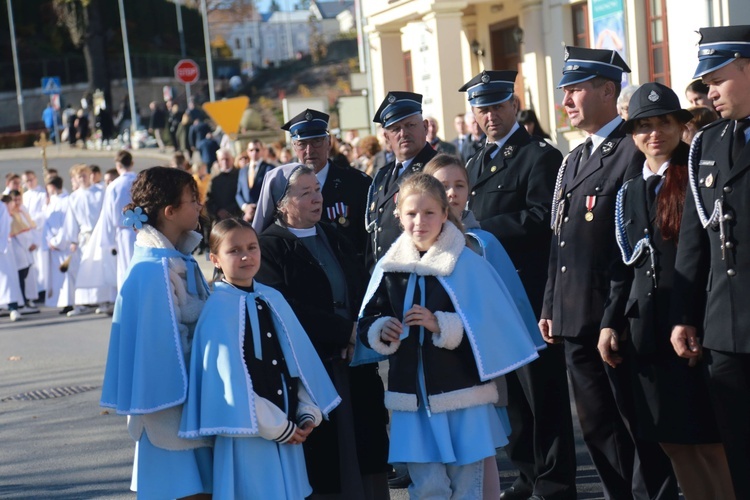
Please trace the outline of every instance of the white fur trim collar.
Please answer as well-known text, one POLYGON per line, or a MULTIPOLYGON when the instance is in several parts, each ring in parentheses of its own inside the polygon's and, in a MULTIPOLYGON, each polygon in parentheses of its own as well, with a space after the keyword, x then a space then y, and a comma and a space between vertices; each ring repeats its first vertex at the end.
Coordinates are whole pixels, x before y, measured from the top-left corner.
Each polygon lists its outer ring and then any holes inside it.
POLYGON ((399 272, 414 273, 424 276, 447 276, 451 274, 462 251, 465 246, 465 236, 453 223, 446 221, 443 225, 442 230, 436 241, 428 251, 420 258, 419 252, 408 235, 404 233, 395 241, 382 259, 380 264, 384 272, 399 272))
MULTIPOLYGON (((175 249, 175 246, 159 231, 148 224, 144 224, 137 232, 136 241, 138 245, 143 247, 158 248, 175 249)), ((178 243, 176 249, 182 253, 188 255, 192 253, 201 241, 202 237, 198 232, 190 231, 184 235, 178 243)))

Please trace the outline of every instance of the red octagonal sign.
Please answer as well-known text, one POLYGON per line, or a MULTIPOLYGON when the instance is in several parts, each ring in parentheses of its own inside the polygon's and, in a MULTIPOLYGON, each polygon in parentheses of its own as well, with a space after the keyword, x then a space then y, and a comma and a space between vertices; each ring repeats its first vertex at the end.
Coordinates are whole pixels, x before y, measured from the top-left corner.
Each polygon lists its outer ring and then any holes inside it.
POLYGON ((177 63, 174 70, 176 79, 184 84, 192 84, 198 81, 200 74, 199 67, 195 61, 188 59, 183 59, 177 63))

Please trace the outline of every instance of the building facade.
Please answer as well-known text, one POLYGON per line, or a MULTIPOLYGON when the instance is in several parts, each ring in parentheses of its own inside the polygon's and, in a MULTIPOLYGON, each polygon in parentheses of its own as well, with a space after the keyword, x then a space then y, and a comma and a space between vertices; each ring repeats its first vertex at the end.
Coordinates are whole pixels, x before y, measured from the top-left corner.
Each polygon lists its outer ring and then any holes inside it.
POLYGON ((543 125, 564 152, 582 140, 581 134, 568 128, 567 119, 560 105, 562 94, 556 87, 562 72, 565 44, 619 50, 633 71, 623 84, 639 84, 651 81, 658 81, 670 86, 684 99, 684 89, 691 80, 697 61, 698 27, 750 23, 750 12, 746 0, 404 0, 368 0, 361 3, 366 35, 369 43, 370 71, 373 101, 378 104, 390 90, 410 90, 424 95, 424 111, 438 120, 445 139, 456 137, 451 125, 455 116, 469 110, 465 94, 456 91, 462 84, 484 69, 518 69, 516 92, 524 108, 533 108, 543 125))

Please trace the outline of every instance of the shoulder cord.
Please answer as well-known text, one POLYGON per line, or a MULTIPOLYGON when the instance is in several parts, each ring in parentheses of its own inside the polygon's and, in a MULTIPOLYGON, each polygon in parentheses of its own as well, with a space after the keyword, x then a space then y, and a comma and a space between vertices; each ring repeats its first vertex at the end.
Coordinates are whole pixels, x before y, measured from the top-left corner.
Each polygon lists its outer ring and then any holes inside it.
POLYGON ((633 266, 642 256, 647 249, 650 256, 651 266, 651 270, 654 287, 655 289, 657 285, 656 272, 655 251, 651 243, 649 234, 647 234, 635 244, 635 248, 631 247, 627 234, 623 218, 623 205, 625 194, 628 188, 629 182, 625 182, 619 190, 616 198, 615 211, 615 222, 616 228, 615 233, 617 242, 621 252, 623 262, 628 266, 633 266))
POLYGON ((568 153, 563 160, 558 172, 553 193, 553 197, 551 207, 551 216, 550 220, 552 229, 555 235, 559 235, 561 227, 563 215, 565 210, 565 199, 561 192, 562 190, 562 183, 568 160, 571 153, 568 153))
POLYGON ((709 218, 702 202, 697 181, 695 159, 702 142, 702 136, 703 132, 699 131, 696 135, 691 145, 688 162, 689 184, 695 201, 696 209, 702 225, 705 230, 710 226, 714 230, 718 225, 721 245, 721 256, 724 261, 725 255, 726 229, 725 224, 728 217, 723 211, 722 198, 720 197, 715 200, 712 213, 709 218))

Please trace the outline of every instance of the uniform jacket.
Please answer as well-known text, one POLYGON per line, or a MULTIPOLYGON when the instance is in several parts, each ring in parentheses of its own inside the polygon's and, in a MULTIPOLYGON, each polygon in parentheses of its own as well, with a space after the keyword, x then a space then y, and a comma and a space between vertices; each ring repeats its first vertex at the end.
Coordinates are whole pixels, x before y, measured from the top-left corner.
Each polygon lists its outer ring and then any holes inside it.
POLYGON ((437 136, 432 143, 430 143, 433 148, 439 154, 448 154, 456 156, 460 156, 456 146, 449 142, 443 141, 437 136))
MULTIPOLYGON (((532 338, 508 290, 486 260, 466 247, 464 236, 452 223, 445 223, 438 239, 422 257, 407 234, 402 234, 375 268, 362 309, 358 329, 359 341, 379 354, 389 356, 389 390, 386 394, 386 406, 391 410, 416 411, 418 407, 418 355, 421 351, 426 392, 430 407, 435 412, 448 411, 496 402, 497 396, 495 385, 483 383, 515 369, 537 358, 536 350, 542 347, 538 332, 532 338), (398 342, 386 343, 380 337, 381 326, 391 318, 403 319, 407 283, 411 274, 425 277, 425 307, 435 314, 440 329, 435 335, 425 329, 425 340, 420 347, 418 327, 409 327, 407 336, 398 342), (487 325, 503 325, 497 329, 487 325)), ((421 294, 415 289, 414 303, 418 303, 421 294)))
MULTIPOLYGON (((335 314, 332 290, 325 273, 313 256, 300 240, 287 229, 275 223, 269 226, 260 236, 262 264, 256 278, 260 282, 279 290, 285 297, 306 330, 319 354, 324 361, 340 357, 340 350, 348 345, 354 322, 335 314)), ((351 318, 356 318, 367 278, 361 263, 357 258, 349 241, 340 235, 335 228, 325 223, 319 223, 316 228, 323 232, 335 254, 347 279, 347 288, 351 318)))
POLYGON ((555 179, 562 160, 561 153, 545 141, 533 138, 521 126, 513 133, 479 176, 482 159, 486 146, 466 164, 472 189, 469 199, 469 206, 483 229, 494 235, 502 244, 516 267, 536 314, 540 313, 547 276, 547 265, 549 260, 550 222, 550 210, 555 179))
POLYGON ((259 197, 262 184, 266 173, 273 169, 274 165, 261 160, 255 168, 255 173, 253 188, 249 188, 248 177, 249 168, 246 166, 239 169, 237 185, 235 198, 238 208, 245 204, 257 203, 259 197))
POLYGON ((323 202, 323 211, 321 220, 332 223, 337 226, 339 232, 350 240, 359 255, 363 257, 366 250, 368 236, 365 227, 365 216, 367 195, 372 179, 364 173, 345 164, 330 161, 328 174, 322 190, 323 202), (334 215, 332 219, 329 215, 334 215))
POLYGON ((402 232, 399 221, 394 214, 400 184, 413 173, 421 172, 426 163, 438 153, 426 142, 423 148, 412 161, 408 170, 402 173, 397 179, 393 179, 396 160, 389 163, 379 170, 373 181, 367 198, 366 229, 369 234, 368 243, 369 247, 365 259, 368 268, 372 267, 387 251, 402 232))
POLYGON ((467 134, 462 146, 462 150, 460 152, 462 158, 464 162, 468 162, 478 151, 482 149, 486 142, 486 135, 482 134, 478 140, 474 140, 472 134, 467 134))
POLYGON ((703 310, 705 312, 703 345, 710 349, 736 353, 750 353, 750 310, 747 299, 747 291, 750 287, 750 206, 747 194, 750 190, 750 146, 746 145, 737 163, 730 168, 734 121, 720 120, 704 128, 699 136, 694 139, 692 152, 695 193, 688 189, 681 228, 675 274, 675 292, 673 296, 673 323, 700 326, 703 310), (726 237, 726 246, 723 259, 719 224, 704 229, 698 214, 697 200, 709 218, 718 199, 726 219, 723 223, 726 237), (702 290, 707 292, 706 301, 702 301, 702 290))
MULTIPOLYGON (((657 202, 648 207, 646 195, 646 182, 640 174, 627 182, 621 187, 622 226, 624 237, 620 247, 627 245, 627 255, 638 241, 648 235, 653 253, 650 249, 624 271, 622 283, 616 283, 611 286, 610 300, 606 308, 602 324, 621 332, 629 325, 632 342, 639 355, 653 355, 657 353, 672 352, 672 347, 669 339, 671 328, 668 312, 673 291, 674 269, 677 246, 675 240, 664 240, 656 220, 657 202), (652 252, 655 265, 652 269, 652 252)), ((685 168, 674 164, 669 168, 685 168)), ((686 163, 686 153, 681 161, 686 163)))
POLYGON ((553 209, 558 206, 558 220, 551 223, 559 225, 559 233, 552 236, 548 275, 541 318, 552 319, 554 336, 579 337, 599 334, 611 279, 619 281, 626 268, 620 257, 616 242, 614 219, 616 195, 624 181, 639 173, 644 159, 629 136, 625 134, 622 123, 614 130, 579 168, 576 176, 575 171, 583 146, 576 147, 564 161, 559 174, 559 186, 554 194, 553 209), (593 205, 591 221, 587 220, 587 199, 593 205), (640 163, 634 162, 634 156, 640 156, 640 163))

